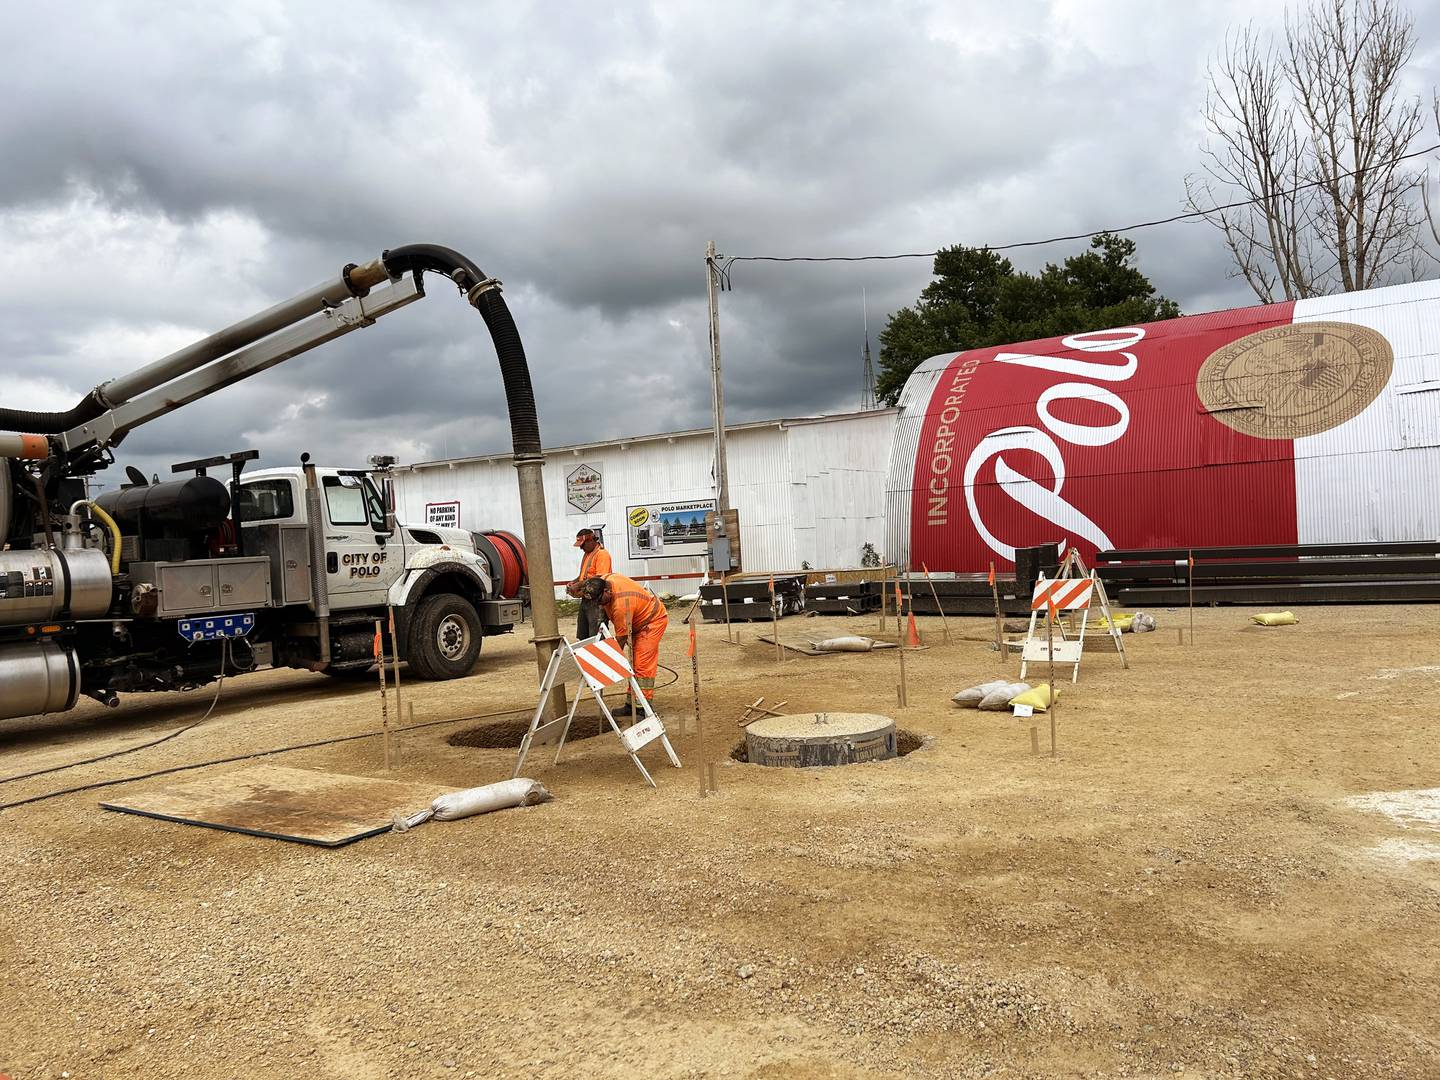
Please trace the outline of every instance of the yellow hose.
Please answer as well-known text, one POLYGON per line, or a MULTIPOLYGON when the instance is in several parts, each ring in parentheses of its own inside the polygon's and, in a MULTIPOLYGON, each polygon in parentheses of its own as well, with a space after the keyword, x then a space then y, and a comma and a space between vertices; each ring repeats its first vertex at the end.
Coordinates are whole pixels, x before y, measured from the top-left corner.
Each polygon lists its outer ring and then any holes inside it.
POLYGON ((112 538, 112 546, 110 563, 112 575, 119 574, 121 555, 121 532, 115 520, 102 508, 93 501, 89 500, 83 500, 84 504, 89 508, 92 514, 108 527, 112 538))

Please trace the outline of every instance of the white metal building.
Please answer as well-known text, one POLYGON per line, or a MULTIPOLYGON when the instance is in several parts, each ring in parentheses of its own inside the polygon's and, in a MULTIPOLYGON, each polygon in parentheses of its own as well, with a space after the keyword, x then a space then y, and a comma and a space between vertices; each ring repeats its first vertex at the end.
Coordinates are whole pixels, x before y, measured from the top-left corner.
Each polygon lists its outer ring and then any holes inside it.
MULTIPOLYGON (((862 412, 728 425, 726 445, 731 502, 740 516, 742 561, 745 570, 857 567, 865 542, 882 551, 885 532, 884 489, 896 410, 879 409, 862 412)), ((627 509, 635 506, 714 499, 713 432, 708 428, 546 449, 544 476, 555 578, 568 580, 578 569, 579 554, 571 545, 579 527, 602 527, 617 571, 632 576, 694 573, 705 568, 697 557, 632 559, 627 550, 627 509), (582 464, 600 474, 598 502, 586 513, 567 502, 567 480, 582 464)), ((510 453, 399 466, 395 473, 397 508, 401 519, 414 525, 427 521, 427 506, 458 502, 458 526, 471 530, 502 529, 522 535, 518 490, 510 453)), ((676 582, 674 592, 689 592, 694 582, 676 582)))

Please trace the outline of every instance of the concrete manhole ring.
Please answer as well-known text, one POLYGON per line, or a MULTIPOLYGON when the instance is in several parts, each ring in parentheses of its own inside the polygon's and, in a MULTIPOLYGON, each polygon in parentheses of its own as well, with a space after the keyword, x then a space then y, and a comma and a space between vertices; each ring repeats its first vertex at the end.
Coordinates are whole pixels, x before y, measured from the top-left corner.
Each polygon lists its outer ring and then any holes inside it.
POLYGON ((817 712, 763 718, 748 725, 744 742, 732 756, 737 760, 775 767, 802 767, 839 765, 891 759, 918 747, 923 740, 908 732, 898 732, 893 718, 869 713, 817 712))

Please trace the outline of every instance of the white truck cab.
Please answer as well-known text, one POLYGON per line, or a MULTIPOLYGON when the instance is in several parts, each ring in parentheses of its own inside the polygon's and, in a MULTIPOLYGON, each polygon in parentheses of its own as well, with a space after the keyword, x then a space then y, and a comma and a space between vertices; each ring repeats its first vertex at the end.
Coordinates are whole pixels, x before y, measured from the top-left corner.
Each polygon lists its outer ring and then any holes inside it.
POLYGON ((363 471, 314 466, 319 521, 311 522, 306 497, 308 484, 305 468, 268 468, 243 475, 239 483, 237 513, 244 552, 271 556, 271 580, 279 609, 303 609, 302 629, 308 630, 317 613, 328 613, 330 660, 322 669, 333 675, 362 674, 371 668, 374 620, 388 621, 388 608, 394 608, 401 654, 421 678, 453 678, 467 673, 474 664, 483 635, 508 632, 524 615, 522 597, 498 595, 497 574, 472 534, 461 529, 407 526, 389 519, 385 501, 371 476, 363 471), (319 562, 322 573, 312 574, 311 562, 319 562))

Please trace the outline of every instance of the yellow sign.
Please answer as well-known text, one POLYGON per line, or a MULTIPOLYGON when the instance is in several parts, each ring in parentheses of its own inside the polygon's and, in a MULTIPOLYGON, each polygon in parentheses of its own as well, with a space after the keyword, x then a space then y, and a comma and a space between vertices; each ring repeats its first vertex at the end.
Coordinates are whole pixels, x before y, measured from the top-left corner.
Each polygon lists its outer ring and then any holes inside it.
POLYGON ((636 527, 642 526, 649 520, 649 508, 641 506, 632 509, 628 516, 628 521, 631 526, 636 527))

